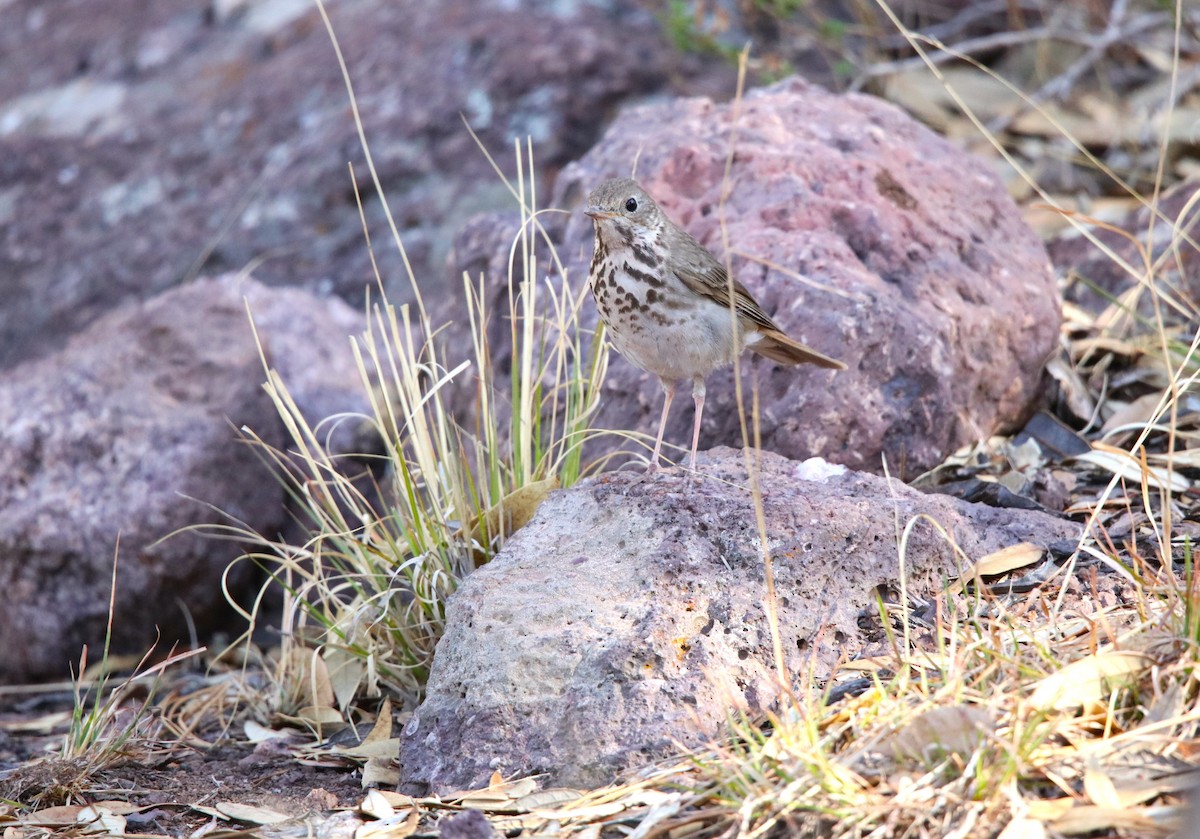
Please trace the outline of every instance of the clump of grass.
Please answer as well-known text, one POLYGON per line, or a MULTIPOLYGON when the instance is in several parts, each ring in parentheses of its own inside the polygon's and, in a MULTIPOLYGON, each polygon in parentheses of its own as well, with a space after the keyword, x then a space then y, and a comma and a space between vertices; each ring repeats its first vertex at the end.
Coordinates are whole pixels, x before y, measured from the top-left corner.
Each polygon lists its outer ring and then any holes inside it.
MULTIPOLYGON (((582 453, 606 368, 606 354, 591 351, 593 335, 581 325, 582 298, 567 281, 537 210, 532 148, 516 145, 517 179, 507 184, 521 215, 510 256, 506 307, 490 311, 492 278, 464 276, 457 335, 465 324, 468 346, 443 347, 439 337, 448 324, 435 322, 426 307, 420 281, 407 271, 415 303, 392 306, 377 271, 380 299, 368 304, 368 328, 352 344, 361 385, 371 404, 367 416, 338 417, 315 427, 305 419, 276 371, 267 369, 266 389, 284 423, 291 443, 283 452, 245 431, 286 486, 309 538, 296 546, 233 527, 222 532, 257 545, 244 559, 260 564, 286 596, 280 655, 265 662, 277 685, 273 711, 294 721, 316 726, 341 720, 356 697, 387 694, 413 706, 421 696, 435 645, 443 631, 446 602, 464 576, 491 559, 507 535, 525 523, 547 491, 576 482, 583 473, 582 453), (511 324, 512 369, 507 381, 497 379, 487 338, 489 325, 498 316, 511 324), (374 454, 340 455, 330 443, 333 432, 346 423, 356 424, 356 437, 375 440, 374 454), (452 394, 473 391, 477 408, 474 427, 466 429, 452 411, 452 394), (541 273, 544 264, 556 267, 556 280, 541 273)), ((409 264, 372 160, 347 73, 328 18, 324 18, 343 72, 367 164, 405 266, 409 264)), ((262 597, 245 614, 252 627, 257 621, 262 597)))
POLYGON ((705 20, 711 15, 719 15, 719 10, 707 10, 703 4, 691 4, 683 0, 668 0, 665 9, 660 12, 659 17, 664 33, 676 50, 686 53, 716 56, 732 63, 737 60, 738 48, 721 42, 719 38, 723 25, 705 20))
MULTIPOLYGON (((264 566, 287 594, 283 653, 276 663, 281 685, 298 660, 296 649, 318 650, 340 712, 361 689, 374 696, 382 689, 414 703, 421 694, 435 644, 443 632, 445 602, 463 577, 494 556, 507 534, 521 526, 549 490, 574 483, 582 475, 582 450, 605 370, 604 354, 589 352, 591 334, 580 326, 581 299, 568 285, 539 275, 538 223, 532 177, 513 188, 522 216, 519 236, 512 247, 525 274, 508 278, 508 309, 499 313, 489 311, 487 278, 463 277, 462 310, 471 335, 471 357, 453 365, 444 354, 437 337, 445 325, 432 322, 415 281, 416 305, 395 307, 384 298, 369 307, 369 329, 352 343, 363 389, 370 401, 370 415, 336 418, 336 423, 355 422, 380 444, 371 470, 362 470, 363 455, 337 455, 329 442, 333 426, 310 427, 275 371, 268 370, 267 391, 285 423, 291 440, 289 451, 276 451, 249 433, 285 484, 310 536, 299 546, 266 540, 247 558, 264 566), (499 315, 512 323, 513 367, 508 381, 497 381, 487 340, 488 323, 499 315), (474 430, 458 423, 450 407, 453 390, 473 388, 479 405, 474 430)), ((300 679, 277 710, 289 715, 297 713, 317 696, 300 679)))
POLYGON ((33 808, 73 803, 85 799, 99 776, 107 770, 132 762, 146 762, 151 756, 168 753, 178 745, 180 738, 154 704, 162 675, 166 669, 183 660, 204 653, 204 647, 171 656, 149 667, 145 666, 155 651, 149 650, 127 678, 114 685, 110 653, 117 579, 117 561, 114 555, 109 607, 104 647, 100 661, 89 670, 87 645, 81 651, 78 673, 72 675, 71 684, 73 699, 70 723, 57 752, 26 764, 6 779, 0 797, 33 808))
POLYGON ((153 651, 148 652, 131 675, 114 686, 109 668, 107 648, 93 679, 86 679, 88 649, 84 647, 79 661, 80 675, 71 679, 74 698, 71 721, 58 753, 26 765, 8 783, 12 790, 5 797, 25 802, 33 809, 85 800, 96 781, 105 771, 131 763, 145 764, 154 756, 168 754, 178 745, 180 739, 154 705, 161 677, 166 668, 184 659, 203 653, 203 648, 174 656, 143 670, 153 651))

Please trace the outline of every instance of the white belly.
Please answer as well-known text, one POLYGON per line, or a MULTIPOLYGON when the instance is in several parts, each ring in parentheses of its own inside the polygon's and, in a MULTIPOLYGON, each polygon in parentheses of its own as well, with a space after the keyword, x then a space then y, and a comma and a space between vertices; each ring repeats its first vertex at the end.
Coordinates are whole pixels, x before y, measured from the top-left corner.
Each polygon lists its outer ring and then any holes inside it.
POLYGON ((654 290, 618 275, 615 293, 611 290, 605 301, 597 294, 598 306, 613 346, 633 364, 666 380, 689 380, 705 376, 716 368, 732 363, 735 354, 745 346, 744 338, 735 346, 733 324, 729 310, 692 292, 682 285, 654 290), (646 298, 653 290, 653 300, 648 303, 646 298))

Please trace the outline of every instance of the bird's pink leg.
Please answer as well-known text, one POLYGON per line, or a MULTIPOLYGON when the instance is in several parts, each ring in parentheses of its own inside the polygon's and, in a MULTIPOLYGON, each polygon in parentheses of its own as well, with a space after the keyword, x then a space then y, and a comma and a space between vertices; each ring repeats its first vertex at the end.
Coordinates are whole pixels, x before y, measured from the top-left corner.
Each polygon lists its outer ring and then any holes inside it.
POLYGON ((696 376, 693 383, 693 396, 695 408, 693 433, 689 465, 690 472, 694 473, 696 469, 698 443, 706 391, 705 382, 703 377, 696 376))
POLYGON ((664 401, 656 441, 651 460, 646 471, 647 476, 654 474, 658 470, 662 444, 671 403, 675 394, 677 384, 673 381, 661 380, 664 393, 664 401))

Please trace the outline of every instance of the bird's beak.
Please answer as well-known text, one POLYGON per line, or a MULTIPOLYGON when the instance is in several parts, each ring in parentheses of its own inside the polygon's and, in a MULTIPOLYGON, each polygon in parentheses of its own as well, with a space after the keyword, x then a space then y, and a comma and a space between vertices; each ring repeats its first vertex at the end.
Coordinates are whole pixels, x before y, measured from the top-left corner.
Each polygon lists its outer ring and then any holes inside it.
POLYGON ((589 206, 584 212, 584 214, 595 220, 599 219, 612 218, 616 216, 614 213, 602 210, 599 206, 589 206))

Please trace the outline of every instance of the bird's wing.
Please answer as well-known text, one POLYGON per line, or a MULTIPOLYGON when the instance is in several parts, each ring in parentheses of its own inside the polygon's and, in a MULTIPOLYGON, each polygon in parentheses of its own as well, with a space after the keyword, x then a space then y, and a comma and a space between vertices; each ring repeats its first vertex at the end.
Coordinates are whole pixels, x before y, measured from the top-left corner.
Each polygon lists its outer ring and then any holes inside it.
POLYGON ((709 298, 727 310, 730 305, 729 291, 732 286, 735 309, 740 316, 760 327, 775 330, 780 329, 763 310, 747 289, 734 278, 731 283, 726 268, 696 242, 696 249, 684 251, 676 248, 673 253, 689 252, 699 256, 689 260, 676 260, 673 266, 676 274, 686 287, 698 295, 709 298))

